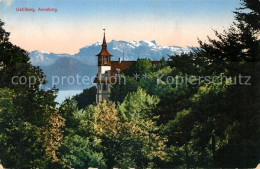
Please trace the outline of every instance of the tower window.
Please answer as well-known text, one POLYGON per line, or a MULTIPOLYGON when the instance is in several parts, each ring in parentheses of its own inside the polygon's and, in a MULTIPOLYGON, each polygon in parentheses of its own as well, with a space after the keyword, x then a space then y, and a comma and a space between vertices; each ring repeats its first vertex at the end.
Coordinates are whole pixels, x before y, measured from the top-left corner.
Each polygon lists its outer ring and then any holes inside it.
POLYGON ((118 71, 116 70, 114 70, 114 76, 117 77, 118 75, 118 71))
POLYGON ((103 85, 103 90, 107 90, 107 84, 105 82, 103 85))

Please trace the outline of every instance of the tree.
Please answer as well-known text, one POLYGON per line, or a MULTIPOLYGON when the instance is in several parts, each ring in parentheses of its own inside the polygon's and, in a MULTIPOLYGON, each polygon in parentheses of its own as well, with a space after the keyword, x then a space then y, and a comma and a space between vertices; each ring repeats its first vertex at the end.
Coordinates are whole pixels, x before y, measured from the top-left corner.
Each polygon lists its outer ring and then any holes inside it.
POLYGON ((20 91, 27 91, 38 90, 39 85, 42 84, 46 83, 44 75, 42 71, 39 67, 32 66, 29 61, 30 59, 27 52, 19 47, 12 44, 9 40, 10 33, 6 32, 3 28, 4 23, 0 20, 0 76, 1 80, 0 87, 7 87, 12 89, 16 89, 20 91), (20 84, 18 78, 12 78, 16 76, 17 77, 21 77, 23 76, 27 78, 23 81, 24 83, 20 84), (29 84, 29 77, 33 77, 35 78, 31 79, 33 83, 29 84))
POLYGON ((122 151, 127 152, 127 151, 131 154, 130 159, 134 159, 136 167, 160 167, 160 163, 165 160, 166 155, 165 151, 165 147, 166 137, 160 136, 160 126, 157 125, 156 121, 159 117, 154 113, 156 106, 160 101, 158 97, 147 94, 146 91, 139 87, 136 92, 132 92, 127 95, 122 104, 119 104, 118 108, 120 112, 120 118, 124 121, 122 129, 124 134, 122 139, 128 141, 132 142, 132 144, 128 144, 128 149, 122 151), (129 138, 127 133, 130 133, 131 137, 129 138))
POLYGON ((55 168, 86 168, 91 167, 106 168, 105 160, 102 153, 100 149, 100 143, 97 141, 92 139, 89 130, 84 130, 84 126, 85 122, 82 115, 82 110, 79 111, 77 107, 77 102, 73 99, 67 99, 60 105, 59 111, 65 120, 65 125, 63 128, 64 134, 63 132, 63 137, 62 144, 59 148, 57 152, 57 156, 60 160, 56 164, 55 168))
POLYGON ((84 89, 82 93, 77 95, 73 97, 77 102, 77 105, 78 109, 82 109, 86 107, 91 104, 95 103, 96 99, 96 93, 97 91, 95 86, 91 87, 87 89, 84 89))
MULTIPOLYGON (((45 150, 47 155, 50 157, 52 163, 60 162, 58 161, 60 160, 57 156, 57 152, 59 149, 61 145, 63 137, 63 132, 62 128, 63 128, 65 124, 64 123, 65 119, 60 115, 59 111, 53 108, 52 108, 54 112, 53 112, 49 115, 48 124, 49 125, 44 126, 43 131, 45 138, 44 136, 44 141, 46 148, 45 150)), ((47 110, 47 112, 52 112, 49 110, 47 110)), ((49 109, 51 108, 46 108, 49 109)))
MULTIPOLYGON (((245 0, 242 4, 245 6, 239 9, 243 11, 235 11, 237 20, 230 28, 222 33, 215 32, 218 39, 209 38, 209 43, 204 43, 200 42, 202 50, 195 53, 195 55, 185 55, 184 61, 179 57, 171 57, 173 65, 179 70, 184 73, 202 75, 210 75, 212 79, 216 75, 222 73, 226 76, 232 76, 224 85, 210 85, 200 84, 197 93, 190 93, 188 99, 192 101, 189 105, 184 106, 182 111, 179 110, 174 120, 168 122, 166 130, 173 134, 169 135, 169 142, 172 150, 181 153, 190 163, 185 163, 195 167, 198 166, 205 167, 209 166, 216 167, 253 167, 257 165, 259 158, 259 145, 257 141, 260 137, 255 131, 259 131, 259 91, 257 86, 259 86, 259 58, 260 45, 258 36, 260 31, 255 27, 260 23, 251 17, 254 16, 259 17, 259 1, 249 1, 245 0), (232 79, 233 83, 240 75, 246 75, 251 77, 250 85, 243 85, 239 84, 233 85, 228 84, 232 79), (174 145, 176 138, 181 145, 174 145), (183 131, 189 132, 183 136, 183 131), (184 153, 180 152, 183 147, 184 153), (181 124, 192 124, 186 126, 181 124)), ((181 102, 185 102, 184 98, 181 102)))
POLYGON ((140 119, 148 120, 154 117, 153 111, 156 107, 156 106, 159 102, 159 98, 155 96, 151 96, 146 93, 142 88, 138 88, 136 92, 132 92, 127 95, 122 103, 118 107, 120 112, 123 117, 123 118, 131 120, 140 119))
POLYGON ((41 68, 30 65, 28 53, 24 50, 12 44, 9 40, 10 33, 6 32, 3 28, 4 23, 0 21, 0 91, 1 98, 2 98, 0 106, 1 126, 0 134, 1 136, 0 141, 2 150, 1 153, 1 159, 5 167, 26 168, 35 168, 40 167, 44 168, 59 160, 56 155, 56 152, 60 145, 60 141, 62 137, 62 133, 61 129, 63 125, 63 119, 55 107, 56 105, 54 100, 56 96, 54 90, 44 91, 39 89, 39 85, 45 82, 43 73, 41 68), (19 77, 23 77, 25 81, 23 84, 19 83, 19 77), (28 82, 30 78, 32 83, 28 82), (18 77, 15 79, 12 77, 18 77))
POLYGON ((250 25, 250 27, 251 27, 256 30, 259 31, 260 27, 260 4, 258 0, 243 0, 241 4, 242 4, 242 7, 238 8, 238 11, 235 11, 236 16, 236 20, 240 21, 244 21, 250 25), (250 10, 248 13, 247 9, 251 9, 250 10))
POLYGON ((260 145, 256 143, 260 136, 260 135, 254 132, 259 131, 260 127, 259 120, 259 97, 260 95, 258 87, 260 83, 259 78, 259 67, 260 51, 259 30, 259 24, 260 2, 256 0, 248 1, 249 0, 244 0, 242 4, 242 8, 235 12, 236 16, 236 21, 230 29, 222 34, 215 31, 218 38, 217 40, 209 39, 209 44, 200 42, 201 46, 206 52, 219 60, 222 65, 222 70, 227 70, 227 74, 237 77, 240 75, 249 76, 251 85, 236 85, 230 86, 226 92, 225 103, 224 113, 228 115, 227 118, 237 122, 237 124, 233 131, 232 135, 229 136, 229 144, 218 151, 215 160, 219 162, 218 166, 233 167, 253 167, 257 165, 259 158, 259 149, 260 145))
POLYGON ((17 96, 12 90, 4 88, 6 89, 0 89, 0 146, 1 152, 0 157, 2 164, 6 167, 13 167, 17 168, 22 167, 26 168, 42 166, 43 167, 45 166, 48 160, 46 154, 45 155, 44 137, 41 133, 42 129, 28 122, 23 119, 21 114, 17 110, 14 101, 17 96))
POLYGON ((63 145, 60 149, 61 155, 61 162, 63 167, 68 168, 78 168, 82 169, 91 167, 98 168, 106 168, 105 160, 103 156, 103 153, 99 151, 99 146, 100 148, 99 142, 94 141, 90 141, 88 137, 85 137, 72 133, 64 137, 63 145))
POLYGON ((122 168, 133 167, 149 167, 155 166, 160 160, 162 161, 165 155, 164 146, 165 138, 161 138, 159 134, 159 128, 153 120, 153 109, 159 100, 157 97, 148 95, 144 90, 138 88, 137 92, 129 93, 123 102, 118 107, 118 111, 113 102, 107 102, 105 101, 100 103, 95 106, 91 105, 86 109, 84 111, 84 116, 82 120, 82 127, 86 133, 90 133, 90 137, 94 140, 99 140, 102 146, 101 149, 107 162, 107 167, 118 167, 122 168))
POLYGON ((171 94, 166 95, 167 99, 159 98, 167 105, 165 110, 170 112, 158 113, 162 116, 172 114, 172 116, 167 116, 166 124, 164 129, 165 135, 169 136, 168 147, 167 151, 171 154, 170 159, 166 166, 178 166, 191 167, 255 167, 259 161, 259 141, 260 135, 254 131, 259 131, 260 127, 259 120, 259 100, 260 96, 259 89, 260 80, 259 79, 260 71, 259 60, 260 56, 259 25, 260 2, 256 0, 249 1, 244 0, 242 4, 242 8, 235 12, 236 16, 236 20, 230 28, 222 33, 215 31, 217 39, 209 38, 209 43, 204 43, 200 42, 202 50, 198 50, 193 53, 170 57, 171 60, 170 65, 182 74, 202 76, 209 76, 210 79, 222 73, 226 76, 232 76, 223 82, 220 81, 216 84, 205 84, 205 79, 201 78, 201 82, 193 91, 189 89, 184 92, 179 101, 174 99, 178 94, 181 94, 181 89, 171 94), (251 85, 231 85, 229 81, 235 81, 240 75, 249 76, 251 85), (177 104, 179 104, 168 109, 167 106, 177 104))
POLYGON ((137 91, 138 86, 138 82, 134 79, 131 77, 127 76, 123 77, 125 78, 125 82, 124 84, 121 80, 120 84, 118 81, 116 84, 112 85, 110 98, 112 102, 113 101, 118 102, 122 102, 126 96, 129 92, 133 92, 137 91))
POLYGON ((46 83, 45 76, 42 71, 39 67, 32 66, 29 61, 29 57, 27 52, 19 47, 14 45, 9 41, 9 37, 10 33, 6 32, 3 28, 4 23, 0 20, 0 61, 1 65, 0 74, 0 88, 6 87, 14 90, 18 97, 15 98, 15 104, 20 110, 21 114, 23 114, 23 118, 25 118, 32 123, 40 126, 47 122, 48 117, 44 115, 46 105, 50 106, 55 107, 56 104, 54 100, 56 96, 55 94, 55 90, 44 91, 39 89, 40 84, 46 83), (19 78, 23 77, 25 83, 19 83, 19 78))
POLYGON ((137 60, 134 64, 127 68, 128 69, 123 70, 124 75, 132 77, 133 75, 137 73, 138 74, 142 75, 146 73, 150 73, 150 72, 152 68, 152 64, 150 60, 146 59, 137 59, 137 60))
POLYGON ((77 117, 78 110, 77 106, 77 102, 75 100, 71 99, 67 99, 63 101, 59 108, 59 111, 62 116, 65 120, 65 133, 67 132, 67 128, 69 130, 71 129, 75 131, 76 132, 79 125, 80 121, 77 117))

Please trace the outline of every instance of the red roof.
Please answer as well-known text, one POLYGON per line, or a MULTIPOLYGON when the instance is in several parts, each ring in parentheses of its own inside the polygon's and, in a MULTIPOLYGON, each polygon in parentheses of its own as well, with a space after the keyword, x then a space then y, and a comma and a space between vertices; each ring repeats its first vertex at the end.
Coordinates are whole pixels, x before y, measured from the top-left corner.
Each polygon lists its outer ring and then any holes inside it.
POLYGON ((116 61, 111 61, 111 76, 115 75, 114 74, 114 70, 119 69, 121 70, 119 71, 121 71, 127 68, 132 64, 136 62, 137 61, 120 61, 122 62, 116 61))
MULTIPOLYGON (((119 71, 121 71, 127 68, 132 64, 136 62, 137 61, 120 61, 122 62, 116 61, 111 61, 111 75, 113 75, 114 71, 114 70, 119 69, 121 70, 119 71)), ((159 61, 152 61, 151 60, 152 64, 157 64, 161 62, 159 61)))
POLYGON ((107 49, 102 47, 102 49, 98 55, 95 56, 112 56, 107 50, 107 49))
POLYGON ((103 42, 101 46, 102 46, 102 48, 99 54, 95 55, 98 56, 112 56, 107 50, 107 45, 105 37, 105 33, 104 32, 103 42))
MULTIPOLYGON (((132 64, 136 62, 137 61, 120 61, 122 62, 116 61, 111 61, 111 76, 114 76, 114 70, 116 70, 118 71, 119 74, 120 72, 121 71, 127 68, 132 64)), ((109 79, 111 80, 106 81, 102 80, 100 81, 96 75, 96 78, 94 79, 94 83, 100 82, 102 83, 109 82, 107 83, 111 82, 115 82, 115 79, 113 78, 109 79)), ((157 64, 161 62, 159 61, 152 61, 151 60, 152 64, 157 64)))

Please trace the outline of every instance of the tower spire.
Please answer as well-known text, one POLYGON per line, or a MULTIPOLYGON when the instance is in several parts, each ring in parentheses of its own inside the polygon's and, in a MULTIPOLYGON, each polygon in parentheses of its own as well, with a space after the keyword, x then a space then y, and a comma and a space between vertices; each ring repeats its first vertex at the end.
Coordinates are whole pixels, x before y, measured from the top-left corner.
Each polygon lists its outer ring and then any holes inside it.
POLYGON ((110 61, 111 61, 110 57, 112 56, 107 50, 107 45, 105 35, 105 28, 104 30, 103 28, 104 32, 103 42, 101 46, 102 46, 100 53, 95 56, 98 56, 99 57, 98 61, 99 60, 98 64, 100 65, 103 64, 101 65, 105 64, 109 64, 110 66, 110 61))
POLYGON ((110 86, 109 86, 111 74, 111 59, 112 55, 108 52, 107 47, 106 39, 105 34, 105 29, 103 29, 104 33, 103 42, 101 46, 102 47, 100 52, 95 56, 98 56, 98 71, 96 76, 94 80, 95 83, 97 83, 97 87, 96 100, 97 103, 104 100, 108 100, 110 96, 110 86))
POLYGON ((103 40, 102 47, 105 48, 107 47, 105 35, 105 29, 103 29, 104 31, 104 35, 103 40))

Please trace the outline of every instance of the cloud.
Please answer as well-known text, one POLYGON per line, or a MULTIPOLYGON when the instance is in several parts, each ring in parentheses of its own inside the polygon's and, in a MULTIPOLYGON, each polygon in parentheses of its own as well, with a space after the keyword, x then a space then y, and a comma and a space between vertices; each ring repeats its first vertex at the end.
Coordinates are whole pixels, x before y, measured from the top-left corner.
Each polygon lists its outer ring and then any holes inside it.
POLYGON ((0 3, 2 3, 6 6, 10 6, 13 2, 15 0, 0 0, 0 3))

